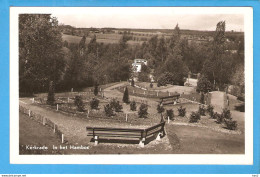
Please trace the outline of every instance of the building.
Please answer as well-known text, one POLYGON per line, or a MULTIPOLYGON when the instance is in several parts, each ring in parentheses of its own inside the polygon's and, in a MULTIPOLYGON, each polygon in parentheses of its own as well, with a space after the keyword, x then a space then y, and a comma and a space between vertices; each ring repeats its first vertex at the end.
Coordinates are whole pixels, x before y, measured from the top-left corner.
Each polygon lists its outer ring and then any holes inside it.
POLYGON ((141 68, 142 64, 147 65, 147 60, 143 59, 134 59, 134 63, 132 63, 133 71, 133 72, 137 72, 135 73, 140 72, 141 72, 141 68))

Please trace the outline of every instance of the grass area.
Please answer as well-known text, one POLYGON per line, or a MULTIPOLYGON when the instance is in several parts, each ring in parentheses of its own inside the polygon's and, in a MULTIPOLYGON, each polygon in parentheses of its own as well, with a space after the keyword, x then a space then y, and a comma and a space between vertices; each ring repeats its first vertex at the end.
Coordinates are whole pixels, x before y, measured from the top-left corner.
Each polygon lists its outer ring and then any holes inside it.
MULTIPOLYGON (((128 88, 129 95, 130 95, 146 98, 157 98, 169 96, 169 92, 165 92, 152 90, 144 90, 140 88, 130 86, 126 87, 128 88), (157 94, 158 92, 158 96, 157 94)), ((124 93, 125 86, 121 86, 123 87, 119 87, 116 89, 122 93, 124 93)), ((170 95, 176 94, 174 93, 170 93, 170 95)))
POLYGON ((39 123, 31 119, 27 116, 25 114, 19 113, 19 148, 20 154, 62 154, 65 152, 61 150, 54 150, 52 149, 53 145, 58 146, 62 145, 61 141, 55 133, 54 135, 53 130, 49 129, 51 128, 46 127, 39 123), (34 146, 34 145, 38 147, 44 146, 48 147, 48 150, 30 150, 26 149, 26 146, 34 146))
MULTIPOLYGON (((181 98, 185 98, 193 101, 200 102, 201 100, 201 94, 197 92, 193 92, 189 94, 183 94, 182 93, 181 98)), ((211 94, 204 94, 204 98, 205 104, 211 104, 211 94)))
POLYGON ((151 89, 150 84, 149 82, 135 82, 135 85, 139 86, 143 88, 145 88, 152 91, 152 90, 156 90, 154 91, 158 90, 162 90, 168 88, 173 86, 171 85, 169 85, 169 84, 165 86, 161 86, 159 87, 158 88, 157 83, 153 83, 153 87, 151 89))
POLYGON ((173 148, 173 153, 184 154, 244 154, 245 152, 244 135, 238 135, 230 134, 219 132, 205 128, 201 127, 195 127, 179 125, 167 125, 166 128, 168 137, 171 144, 173 148))

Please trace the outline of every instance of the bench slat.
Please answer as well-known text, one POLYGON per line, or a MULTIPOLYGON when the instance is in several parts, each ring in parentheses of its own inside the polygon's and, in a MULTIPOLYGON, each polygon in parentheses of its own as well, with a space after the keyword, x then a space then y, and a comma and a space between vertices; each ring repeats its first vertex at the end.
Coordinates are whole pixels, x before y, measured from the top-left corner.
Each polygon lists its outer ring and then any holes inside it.
POLYGON ((89 128, 89 130, 93 130, 94 129, 96 131, 103 131, 101 130, 108 131, 115 131, 130 132, 140 132, 146 130, 144 129, 137 129, 123 128, 113 128, 99 127, 86 127, 87 131, 89 128))

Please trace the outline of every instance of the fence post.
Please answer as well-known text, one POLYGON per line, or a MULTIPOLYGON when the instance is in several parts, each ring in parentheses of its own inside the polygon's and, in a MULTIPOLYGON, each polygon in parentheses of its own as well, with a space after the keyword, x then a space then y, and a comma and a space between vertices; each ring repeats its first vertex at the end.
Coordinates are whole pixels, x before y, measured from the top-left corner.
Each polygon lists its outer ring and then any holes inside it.
POLYGON ((29 117, 31 117, 31 111, 29 110, 28 109, 29 117))
POLYGON ((45 121, 47 121, 45 119, 47 118, 43 117, 43 125, 45 125, 45 121))
POLYGON ((53 128, 54 134, 56 130, 56 126, 54 122, 54 130, 53 128))
POLYGON ((171 93, 169 91, 169 96, 171 96, 171 93))
POLYGON ((158 90, 157 92, 157 98, 159 95, 158 90))
POLYGON ((57 103, 56 111, 60 110, 59 109, 59 107, 57 103))
POLYGON ((128 114, 126 112, 126 123, 128 120, 128 114))
POLYGON ((98 144, 98 136, 95 136, 94 138, 95 142, 95 146, 99 145, 98 144))
POLYGON ((89 110, 88 108, 87 114, 87 118, 89 118, 89 110))
POLYGON ((170 121, 170 120, 168 115, 168 125, 170 121))
POLYGON ((33 99, 35 98, 32 98, 32 102, 33 104, 35 100, 33 99))
POLYGON ((64 134, 62 134, 62 145, 64 142, 64 134))

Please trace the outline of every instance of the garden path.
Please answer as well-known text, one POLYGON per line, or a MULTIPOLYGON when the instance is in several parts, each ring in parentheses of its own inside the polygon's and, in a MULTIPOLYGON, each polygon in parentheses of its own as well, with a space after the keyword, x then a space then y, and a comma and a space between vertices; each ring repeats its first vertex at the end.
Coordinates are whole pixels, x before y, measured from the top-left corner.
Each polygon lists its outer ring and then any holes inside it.
POLYGON ((213 105, 215 110, 216 111, 220 113, 221 113, 223 108, 224 108, 224 99, 225 93, 223 92, 218 91, 215 91, 211 92, 211 105, 213 105))

